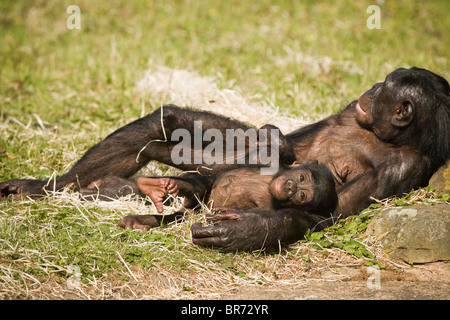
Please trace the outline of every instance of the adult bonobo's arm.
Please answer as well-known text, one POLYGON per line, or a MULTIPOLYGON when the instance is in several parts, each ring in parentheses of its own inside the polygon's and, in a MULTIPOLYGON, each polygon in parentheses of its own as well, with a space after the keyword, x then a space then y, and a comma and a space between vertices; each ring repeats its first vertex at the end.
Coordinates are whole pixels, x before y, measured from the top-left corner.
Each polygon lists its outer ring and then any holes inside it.
MULTIPOLYGON (((226 251, 249 251, 273 247, 294 242, 302 238, 308 229, 320 229, 332 225, 332 220, 309 213, 286 209, 287 210, 264 211, 233 211, 229 210, 212 216, 213 225, 203 226, 198 223, 191 227, 193 244, 208 246, 226 251)), ((338 189, 338 207, 334 213, 335 217, 343 217, 356 213, 365 208, 373 201, 371 197, 381 199, 391 196, 409 192, 413 189, 428 184, 423 178, 429 176, 428 160, 417 153, 408 150, 392 149, 389 154, 380 155, 386 160, 373 167, 374 169, 356 177, 338 189)))
POLYGON ((212 225, 203 226, 199 223, 193 224, 191 228, 192 236, 192 240, 194 244, 206 246, 230 252, 242 251, 261 250, 267 248, 277 248, 281 245, 291 243, 296 241, 302 239, 308 229, 325 227, 330 224, 322 217, 292 210, 262 211, 234 210, 231 209, 211 216, 212 225))
POLYGON ((400 196, 413 190, 427 185, 432 173, 429 168, 429 160, 425 157, 415 152, 408 150, 394 149, 388 150, 390 154, 384 154, 385 161, 375 167, 371 170, 353 179, 337 189, 338 195, 338 206, 334 213, 335 217, 344 217, 357 213, 366 208, 377 199, 381 200, 393 196, 400 196))

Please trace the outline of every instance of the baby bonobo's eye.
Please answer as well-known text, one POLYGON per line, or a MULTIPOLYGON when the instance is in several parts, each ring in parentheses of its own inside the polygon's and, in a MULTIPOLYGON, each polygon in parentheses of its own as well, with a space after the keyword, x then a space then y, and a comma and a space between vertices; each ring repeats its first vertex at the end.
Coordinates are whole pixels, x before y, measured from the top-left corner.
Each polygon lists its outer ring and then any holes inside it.
POLYGON ((304 182, 305 178, 306 177, 302 174, 301 173, 299 177, 300 181, 300 182, 304 182))
POLYGON ((300 194, 300 199, 303 203, 306 199, 306 195, 305 192, 301 191, 300 194))

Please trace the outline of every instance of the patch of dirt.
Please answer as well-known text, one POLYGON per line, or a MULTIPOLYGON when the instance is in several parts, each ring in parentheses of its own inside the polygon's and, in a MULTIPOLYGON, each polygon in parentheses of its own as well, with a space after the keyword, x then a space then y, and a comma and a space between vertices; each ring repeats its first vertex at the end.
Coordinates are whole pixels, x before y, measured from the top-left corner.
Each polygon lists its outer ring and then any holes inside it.
POLYGON ((221 296, 221 299, 280 300, 320 300, 324 299, 339 300, 353 300, 364 299, 389 300, 394 299, 405 300, 426 299, 443 300, 450 299, 450 262, 437 262, 408 268, 380 270, 379 287, 374 282, 374 274, 369 271, 367 267, 360 267, 352 268, 346 267, 320 272, 321 274, 309 279, 305 279, 304 283, 292 285, 288 284, 284 285, 276 284, 270 287, 260 286, 243 286, 235 293, 221 296))
POLYGON ((125 281, 118 275, 107 275, 88 284, 81 284, 76 288, 69 288, 66 282, 53 278, 41 279, 38 286, 28 283, 25 290, 0 290, 1 299, 28 299, 75 300, 79 299, 118 300, 124 299, 139 300, 143 299, 158 300, 312 300, 390 300, 394 299, 399 300, 446 300, 450 299, 450 261, 411 266, 405 265, 389 266, 385 269, 377 270, 362 265, 344 266, 340 267, 315 264, 313 268, 306 271, 294 267, 292 275, 286 274, 274 281, 257 281, 250 279, 246 280, 221 270, 205 272, 188 272, 172 270, 145 271, 138 268, 133 268, 129 281, 125 281), (294 274, 296 268, 299 274, 294 274))

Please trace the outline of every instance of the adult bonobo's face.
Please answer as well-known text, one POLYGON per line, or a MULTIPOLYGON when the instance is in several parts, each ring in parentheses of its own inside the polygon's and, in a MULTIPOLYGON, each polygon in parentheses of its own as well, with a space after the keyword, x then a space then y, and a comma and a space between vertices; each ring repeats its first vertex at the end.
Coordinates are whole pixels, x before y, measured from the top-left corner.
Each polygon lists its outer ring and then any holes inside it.
POLYGON ((359 124, 363 127, 373 131, 381 140, 396 143, 404 143, 405 139, 412 139, 425 127, 428 120, 435 115, 436 111, 440 104, 443 96, 448 95, 449 90, 449 86, 446 80, 427 70, 415 68, 409 69, 398 69, 387 76, 384 82, 378 83, 360 97, 356 105, 356 118, 359 124))

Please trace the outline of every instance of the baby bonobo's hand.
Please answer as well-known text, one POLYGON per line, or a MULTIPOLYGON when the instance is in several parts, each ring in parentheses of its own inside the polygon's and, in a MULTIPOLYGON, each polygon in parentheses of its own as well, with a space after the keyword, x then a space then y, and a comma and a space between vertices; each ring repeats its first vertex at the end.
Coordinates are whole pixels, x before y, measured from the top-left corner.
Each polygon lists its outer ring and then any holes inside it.
POLYGON ((149 196, 156 208, 158 213, 163 213, 163 203, 164 197, 170 194, 174 196, 178 194, 179 190, 175 180, 168 178, 161 177, 157 178, 152 178, 142 177, 137 179, 137 184, 140 191, 149 196))
MULTIPOLYGON (((232 211, 236 211, 236 209, 234 208, 223 206, 219 206, 217 207, 213 207, 211 210, 213 213, 214 214, 230 212, 232 211)), ((216 215, 213 215, 209 217, 211 217, 215 219, 216 215)))

